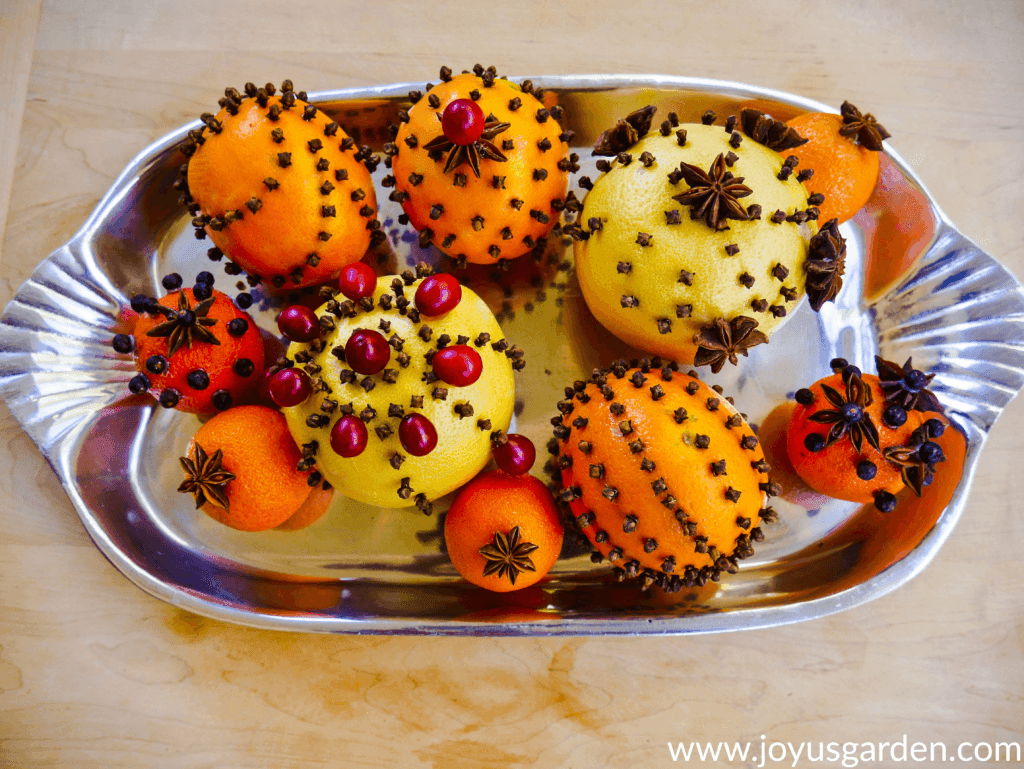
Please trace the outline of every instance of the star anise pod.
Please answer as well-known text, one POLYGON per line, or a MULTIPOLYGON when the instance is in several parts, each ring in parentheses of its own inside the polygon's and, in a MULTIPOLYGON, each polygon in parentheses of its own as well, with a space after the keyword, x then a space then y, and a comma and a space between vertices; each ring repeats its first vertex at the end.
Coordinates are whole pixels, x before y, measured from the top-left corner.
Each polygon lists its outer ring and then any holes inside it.
POLYGON ((224 488, 228 482, 237 478, 234 474, 223 469, 222 462, 223 454, 220 448, 210 457, 197 441, 195 445, 195 461, 187 457, 180 457, 179 460, 187 476, 177 490, 184 493, 191 493, 195 496, 196 510, 208 502, 229 512, 229 502, 224 488))
POLYGON ((908 358, 902 367, 895 363, 876 356, 875 360, 880 380, 881 387, 886 396, 886 402, 900 406, 907 410, 944 412, 944 408, 933 393, 925 388, 934 379, 934 374, 927 374, 912 367, 912 358, 908 358))
POLYGON ((596 156, 615 156, 628 150, 649 132, 653 118, 657 108, 652 104, 628 114, 624 119, 620 119, 614 127, 601 134, 592 154, 596 156))
POLYGON ((808 259, 804 262, 807 274, 806 287, 811 306, 814 311, 818 312, 826 301, 833 301, 843 285, 842 277, 845 269, 846 243, 838 228, 838 220, 833 218, 821 226, 817 234, 809 241, 808 259))
POLYGON ((929 484, 936 469, 935 465, 939 462, 945 461, 945 457, 939 445, 931 441, 926 429, 922 426, 912 433, 907 444, 903 446, 893 446, 882 452, 885 459, 900 468, 902 481, 920 497, 924 486, 929 484))
POLYGON ((679 171, 690 188, 681 194, 673 196, 674 200, 691 207, 691 219, 703 218, 706 224, 714 230, 728 229, 727 219, 746 220, 750 218, 746 209, 737 199, 751 195, 752 189, 742 184, 744 177, 735 177, 729 172, 723 155, 719 154, 706 173, 697 166, 681 162, 679 171))
POLYGON ((483 574, 484 577, 496 573, 499 579, 507 575, 510 581, 514 585, 520 572, 537 570, 528 554, 538 549, 537 545, 526 542, 520 542, 520 531, 517 525, 506 536, 500 532, 495 532, 492 543, 487 544, 478 551, 487 561, 483 574))
POLYGON ((766 114, 752 108, 746 108, 741 111, 740 120, 741 127, 746 135, 755 141, 777 152, 791 149, 807 143, 808 139, 801 137, 797 131, 781 121, 776 121, 766 114))
POLYGON ((199 341, 219 346, 220 342, 206 327, 217 324, 217 319, 205 317, 215 301, 215 297, 211 297, 198 303, 193 309, 191 306, 185 292, 181 291, 179 295, 177 312, 158 304, 154 304, 153 308, 165 316, 167 320, 155 326, 145 334, 151 337, 168 337, 169 356, 173 356, 176 351, 186 345, 191 349, 193 341, 199 341))
POLYGON ((826 437, 825 448, 848 435, 856 451, 861 452, 864 439, 876 450, 880 450, 878 432, 866 408, 874 401, 870 389, 857 374, 848 371, 844 373, 845 387, 845 396, 830 386, 822 384, 822 390, 827 400, 834 408, 817 411, 808 418, 814 422, 832 425, 826 437))
POLYGON ((768 337, 756 328, 759 322, 747 316, 738 316, 729 321, 720 318, 714 321, 713 325, 701 328, 693 337, 693 342, 698 345, 694 361, 695 366, 710 365, 712 373, 719 373, 727 360, 735 366, 738 362, 737 354, 747 355, 751 347, 768 342, 768 337))
POLYGON ((890 135, 882 125, 877 122, 872 114, 863 114, 853 105, 845 100, 840 109, 843 123, 839 130, 842 136, 856 140, 861 146, 873 151, 883 151, 883 139, 890 138, 890 135))
MULTIPOLYGON (((443 132, 423 147, 428 153, 435 152, 448 153, 444 169, 445 174, 465 163, 469 164, 477 178, 480 178, 479 157, 500 162, 507 162, 507 158, 497 146, 489 141, 510 128, 510 123, 497 121, 493 116, 489 116, 479 137, 469 144, 457 144, 448 139, 443 132)), ((441 113, 435 113, 439 121, 442 119, 441 113)))

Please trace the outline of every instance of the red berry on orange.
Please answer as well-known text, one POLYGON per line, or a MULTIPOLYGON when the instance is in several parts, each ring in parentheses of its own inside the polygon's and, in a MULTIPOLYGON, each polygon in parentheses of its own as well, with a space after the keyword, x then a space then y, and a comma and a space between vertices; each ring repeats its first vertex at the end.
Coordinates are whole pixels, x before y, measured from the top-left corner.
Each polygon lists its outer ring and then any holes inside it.
POLYGON ((431 317, 442 315, 452 310, 460 302, 462 294, 461 286, 454 276, 442 273, 429 276, 422 281, 416 291, 414 300, 417 308, 421 314, 431 317))
POLYGON ((492 452, 494 459, 500 469, 511 475, 521 475, 528 472, 535 463, 536 451, 535 447, 531 440, 525 436, 517 434, 508 434, 506 442, 495 447, 492 452))
POLYGON ((347 266, 343 269, 339 278, 339 287, 342 294, 347 298, 353 301, 357 301, 362 298, 373 294, 376 288, 377 282, 376 274, 370 266, 360 261, 347 266))
POLYGON ((439 350, 434 356, 432 362, 433 371, 442 381, 453 386, 460 387, 470 386, 478 380, 482 371, 482 359, 478 352, 471 347, 464 345, 456 345, 439 350))
POLYGON ((483 111, 472 99, 459 98, 449 103, 443 112, 441 121, 443 133, 448 140, 459 145, 469 145, 476 141, 482 134, 486 121, 483 111))
POLYGON ((268 393, 272 401, 281 408, 295 406, 305 401, 312 394, 312 386, 309 376, 303 371, 293 368, 286 368, 277 372, 268 379, 268 393))
POLYGON ((400 422, 398 432, 401 444, 409 454, 419 457, 427 455, 436 448, 438 440, 437 431, 431 421, 421 414, 417 413, 412 413, 405 416, 400 422))
POLYGON ((343 416, 333 427, 330 434, 330 441, 332 449, 342 457, 351 458, 359 455, 365 450, 368 439, 368 432, 364 423, 355 416, 343 416))
POLYGON ((350 337, 345 347, 345 358, 350 367, 357 373, 364 375, 370 375, 378 373, 386 367, 390 359, 390 347, 386 338, 379 332, 372 330, 358 329, 350 337))
POLYGON ((278 326, 280 331, 290 342, 310 342, 320 337, 319 321, 314 311, 302 305, 292 305, 283 309, 278 318, 278 326))

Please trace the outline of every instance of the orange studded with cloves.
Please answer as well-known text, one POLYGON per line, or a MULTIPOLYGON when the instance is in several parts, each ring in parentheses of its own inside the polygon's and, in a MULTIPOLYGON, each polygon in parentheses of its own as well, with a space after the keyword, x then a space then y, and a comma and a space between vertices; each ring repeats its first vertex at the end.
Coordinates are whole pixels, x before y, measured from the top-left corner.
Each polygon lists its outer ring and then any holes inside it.
POLYGON ((751 542, 762 538, 761 521, 774 519, 774 511, 764 506, 766 498, 778 492, 757 439, 748 424, 727 399, 692 375, 679 373, 673 364, 660 369, 651 365, 629 368, 621 361, 609 371, 596 372, 589 382, 577 382, 570 397, 558 404, 562 415, 554 429, 559 451, 555 463, 561 471, 561 499, 568 503, 578 526, 602 556, 611 561, 619 578, 640 577, 644 588, 656 583, 668 589, 717 581, 723 571, 734 572, 739 561, 753 553, 751 542))
POLYGON ((278 91, 271 83, 260 89, 247 83, 244 95, 228 87, 217 115, 203 114, 204 128, 190 132, 181 149, 190 158, 181 184, 199 239, 209 236, 217 247, 249 274, 259 276, 276 288, 315 285, 336 278, 343 267, 362 258, 372 240, 383 238, 377 216, 376 198, 369 169, 378 162, 367 147, 360 147, 329 116, 305 100, 305 92, 294 93, 289 80, 278 91))
POLYGON ((566 203, 568 173, 576 169, 577 156, 568 153, 572 132, 563 131, 558 122, 563 110, 557 105, 545 107, 545 95, 526 81, 521 86, 495 76, 493 68, 484 71, 478 64, 474 72, 453 76, 447 68, 441 69, 442 82, 429 88, 425 94, 411 93, 412 107, 400 113, 394 140, 384 148, 391 156, 393 176, 386 177, 385 184, 395 188, 390 197, 401 203, 410 223, 420 232, 420 246, 435 245, 460 263, 492 264, 521 256, 544 244, 544 238, 557 223, 566 203), (462 126, 452 127, 452 113, 462 106, 466 115, 478 114, 479 128, 467 133, 462 126))

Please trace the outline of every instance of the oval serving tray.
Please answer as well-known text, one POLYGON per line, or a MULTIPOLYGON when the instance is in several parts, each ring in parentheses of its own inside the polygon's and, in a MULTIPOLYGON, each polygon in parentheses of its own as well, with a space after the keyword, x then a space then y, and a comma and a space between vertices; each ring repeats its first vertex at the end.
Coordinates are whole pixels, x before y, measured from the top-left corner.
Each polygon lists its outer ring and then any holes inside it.
MULTIPOLYGON (((1024 383, 1024 290, 1009 272, 956 230, 902 159, 890 149, 881 156, 881 176, 871 201, 842 231, 848 242, 846 283, 837 303, 816 314, 802 304, 765 346, 708 381, 721 384, 756 425, 798 388, 828 372, 828 360, 839 355, 872 372, 874 354, 937 372, 932 387, 961 431, 960 445, 921 499, 907 498, 887 517, 868 507, 831 499, 812 508, 776 499, 780 522, 767 526, 756 555, 720 583, 671 595, 617 583, 570 538, 550 578, 535 587, 499 597, 460 581, 443 553, 442 515, 372 508, 337 496, 327 516, 305 531, 246 534, 225 528, 193 510, 190 497, 174 492, 181 476, 178 462, 199 420, 157 407, 150 398, 125 397, 134 366, 108 346, 113 334, 129 330, 122 315, 133 293, 159 293, 159 276, 175 270, 190 280, 202 269, 213 270, 222 291, 237 281, 204 257, 209 242, 196 241, 172 184, 183 158, 175 148, 197 121, 149 146, 126 168, 75 238, 42 262, 0 316, 0 395, 54 468, 96 546, 136 585, 170 604, 215 618, 266 628, 320 632, 490 635, 687 634, 764 627, 829 615, 884 595, 910 580, 933 559, 961 515, 987 430, 1024 383)), ((460 275, 495 309, 509 340, 527 350, 527 368, 517 374, 516 430, 544 446, 563 386, 618 357, 639 357, 601 329, 583 304, 572 270, 572 249, 556 243, 540 263, 521 258, 507 271, 481 269, 460 275)), ((835 111, 824 104, 778 92, 727 82, 663 76, 532 77, 565 107, 563 126, 575 130, 582 175, 596 176, 589 150, 600 131, 628 112, 651 103, 692 123, 708 108, 723 117, 751 104, 783 120, 805 111, 835 111)), ((316 93, 309 98, 359 141, 380 150, 387 128, 419 83, 316 93)), ((390 239, 380 258, 391 272, 423 260, 437 264, 437 252, 419 250, 415 233, 397 223, 400 208, 381 195, 380 218, 390 239)), ((272 329, 276 300, 256 289, 252 313, 263 329, 272 329)))

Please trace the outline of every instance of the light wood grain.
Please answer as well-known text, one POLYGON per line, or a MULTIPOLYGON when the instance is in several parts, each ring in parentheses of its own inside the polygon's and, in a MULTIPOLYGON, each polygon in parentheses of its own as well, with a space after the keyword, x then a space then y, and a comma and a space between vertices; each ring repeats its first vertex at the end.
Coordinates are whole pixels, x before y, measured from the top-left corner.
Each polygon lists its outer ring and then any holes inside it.
MULTIPOLYGON (((450 639, 299 636, 235 627, 191 615, 149 598, 116 572, 90 543, 50 468, 4 407, 0 411, 0 766, 25 767, 426 767, 612 767, 670 765, 667 741, 884 741, 1024 741, 1024 530, 1024 403, 1015 401, 993 429, 962 522, 934 563, 908 586, 869 605, 819 621, 762 631, 694 638, 640 639, 450 639)), ((208 108, 225 84, 290 77, 307 90, 433 79, 440 64, 494 63, 510 73, 651 72, 732 79, 790 91, 837 105, 847 98, 883 118, 893 142, 960 228, 1020 276, 1024 274, 1024 138, 1024 7, 1018 2, 876 2, 678 3, 526 3, 518 13, 474 3, 326 4, 306 10, 258 0, 211 5, 189 2, 44 3, 33 51, 26 95, 12 97, 25 116, 0 120, 2 147, 18 149, 9 207, 0 181, 0 215, 7 214, 0 302, 5 302, 41 259, 73 234, 125 164, 147 144, 208 108)), ((3 70, 6 81, 9 36, 5 26, 3 70)), ((18 6, 19 30, 33 26, 18 6)))
POLYGON ((0 82, 3 86, 3 94, 0 98, 0 137, 4 140, 0 148, 0 264, 2 264, 2 249, 16 161, 19 135, 35 45, 35 39, 40 13, 41 1, 30 2, 5 2, 0 8, 0 82))

